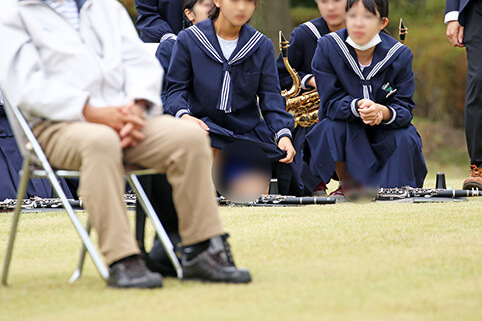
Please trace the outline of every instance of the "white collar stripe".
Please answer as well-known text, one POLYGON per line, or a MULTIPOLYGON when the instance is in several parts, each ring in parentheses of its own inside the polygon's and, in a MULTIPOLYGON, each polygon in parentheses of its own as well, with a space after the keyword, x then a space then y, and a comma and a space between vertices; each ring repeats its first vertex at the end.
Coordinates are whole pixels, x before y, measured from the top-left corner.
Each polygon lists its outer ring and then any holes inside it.
POLYGON ((215 49, 209 41, 204 34, 197 26, 192 26, 194 27, 191 27, 193 32, 198 39, 206 48, 219 62, 223 63, 223 61, 215 49))
POLYGON ((370 79, 378 73, 378 72, 387 62, 403 45, 399 42, 396 43, 389 51, 384 59, 378 63, 377 64, 370 73, 367 78, 368 79, 370 79))
POLYGON ((358 76, 363 80, 365 80, 365 78, 362 73, 359 66, 356 63, 354 59, 349 52, 348 48, 346 46, 340 37, 335 33, 334 33, 329 34, 333 37, 342 51, 353 69, 358 76))
POLYGON ((311 22, 306 22, 305 24, 313 33, 317 39, 320 39, 321 37, 321 35, 315 25, 311 22))
MULTIPOLYGON (((337 43, 340 48, 345 56, 347 60, 355 72, 361 80, 365 80, 365 78, 359 67, 356 63, 354 59, 349 52, 348 48, 339 35, 335 33, 330 34, 337 43)), ((398 42, 388 51, 386 56, 383 60, 376 64, 372 70, 367 77, 366 80, 371 80, 371 78, 375 76, 399 49, 404 45, 398 42)), ((363 95, 365 99, 370 99, 370 93, 372 90, 370 85, 370 89, 367 85, 362 85, 363 91, 363 95)))
POLYGON ((261 39, 262 35, 260 32, 256 32, 251 38, 248 42, 228 64, 232 64, 240 60, 245 57, 248 52, 255 46, 260 39, 261 39))

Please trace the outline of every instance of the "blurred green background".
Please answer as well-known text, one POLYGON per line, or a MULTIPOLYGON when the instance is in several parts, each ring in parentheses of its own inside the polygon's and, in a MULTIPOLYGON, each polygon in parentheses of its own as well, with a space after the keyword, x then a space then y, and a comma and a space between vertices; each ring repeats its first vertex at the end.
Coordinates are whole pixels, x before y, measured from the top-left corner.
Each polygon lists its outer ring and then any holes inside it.
MULTIPOLYGON (((424 153, 428 161, 442 165, 469 166, 463 130, 464 122, 464 110, 466 74, 466 57, 464 49, 454 48, 450 45, 445 35, 444 12, 446 0, 390 0, 390 22, 387 29, 398 40, 398 25, 401 17, 408 28, 408 33, 405 43, 414 53, 413 67, 416 77, 416 86, 415 99, 417 106, 414 111, 415 117, 414 122, 422 136, 424 143, 424 153)), ((271 38, 278 53, 278 33, 281 29, 287 37, 295 26, 320 16, 314 0, 261 0, 251 24, 271 38)), ((137 16, 134 0, 119 0, 125 5, 134 21, 137 16)))

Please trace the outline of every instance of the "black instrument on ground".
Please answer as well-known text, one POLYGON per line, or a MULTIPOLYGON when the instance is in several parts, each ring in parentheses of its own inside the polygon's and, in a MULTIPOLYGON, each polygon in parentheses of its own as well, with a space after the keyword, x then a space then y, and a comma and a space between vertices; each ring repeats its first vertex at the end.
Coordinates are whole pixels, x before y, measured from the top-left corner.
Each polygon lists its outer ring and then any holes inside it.
POLYGON ((319 197, 297 197, 293 196, 277 195, 270 194, 268 195, 264 195, 252 202, 244 203, 236 203, 232 202, 221 196, 217 198, 219 205, 225 205, 234 204, 246 206, 262 206, 285 205, 316 205, 335 204, 336 202, 335 198, 319 197))
POLYGON ((376 196, 376 200, 395 200, 411 198, 421 198, 419 197, 427 198, 431 197, 446 198, 473 197, 482 196, 482 191, 477 189, 471 190, 460 190, 440 189, 418 188, 406 187, 401 188, 381 188, 376 196))

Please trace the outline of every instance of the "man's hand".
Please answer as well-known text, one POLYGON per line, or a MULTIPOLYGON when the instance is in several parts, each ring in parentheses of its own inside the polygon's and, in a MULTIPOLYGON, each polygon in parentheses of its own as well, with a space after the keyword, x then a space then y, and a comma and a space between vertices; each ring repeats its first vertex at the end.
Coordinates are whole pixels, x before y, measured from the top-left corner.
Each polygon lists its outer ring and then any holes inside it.
POLYGON ((193 122, 197 123, 202 129, 206 131, 207 135, 209 131, 209 128, 202 120, 188 114, 185 114, 181 116, 181 120, 182 119, 193 122))
POLYGON ((123 106, 113 107, 102 107, 98 108, 92 106, 87 103, 84 107, 83 114, 86 120, 90 122, 107 125, 116 131, 121 139, 121 145, 123 148, 137 145, 137 142, 144 139, 144 134, 140 131, 143 127, 146 124, 142 118, 143 109, 138 106, 132 102, 132 103, 123 106))
POLYGON ((279 162, 288 164, 292 162, 296 153, 296 152, 293 146, 290 138, 285 136, 280 139, 278 143, 278 147, 282 150, 286 151, 288 155, 284 158, 279 160, 279 162))
POLYGON ((141 131, 145 124, 144 117, 145 107, 140 106, 137 102, 126 106, 122 107, 122 111, 125 115, 129 117, 129 121, 125 125, 119 132, 119 136, 121 137, 121 143, 122 149, 129 146, 134 147, 141 141, 145 139, 145 135, 141 131))
POLYGON ((460 25, 458 21, 449 21, 447 25, 447 29, 446 34, 451 44, 455 47, 461 47, 461 48, 465 47, 463 43, 464 31, 464 27, 460 25))

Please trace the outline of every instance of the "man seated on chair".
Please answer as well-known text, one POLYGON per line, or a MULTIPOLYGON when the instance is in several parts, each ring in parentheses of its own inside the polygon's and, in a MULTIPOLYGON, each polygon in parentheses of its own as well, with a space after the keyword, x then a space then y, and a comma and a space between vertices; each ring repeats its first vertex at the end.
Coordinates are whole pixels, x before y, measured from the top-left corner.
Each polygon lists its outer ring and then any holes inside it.
POLYGON ((212 156, 208 137, 199 126, 168 116, 161 116, 160 93, 162 71, 154 56, 143 49, 135 29, 125 9, 115 0, 1 0, 0 5, 0 42, 7 44, 0 52, 0 82, 6 93, 23 111, 52 166, 56 168, 81 171, 79 191, 92 224, 98 235, 100 249, 110 267, 108 285, 115 287, 153 288, 162 286, 161 276, 148 270, 139 255, 139 249, 132 234, 123 200, 124 180, 124 164, 132 164, 165 172, 173 188, 173 198, 179 215, 179 228, 183 244, 182 264, 185 278, 217 282, 242 283, 251 281, 249 272, 234 265, 217 210, 215 192, 210 175, 212 156))

